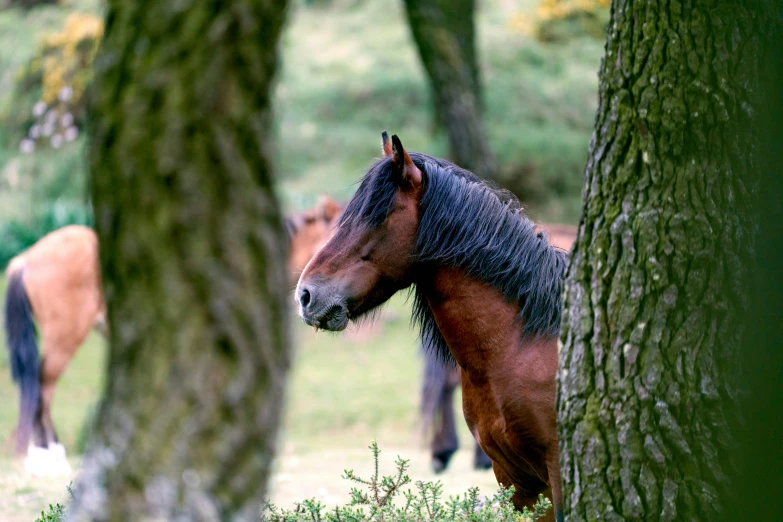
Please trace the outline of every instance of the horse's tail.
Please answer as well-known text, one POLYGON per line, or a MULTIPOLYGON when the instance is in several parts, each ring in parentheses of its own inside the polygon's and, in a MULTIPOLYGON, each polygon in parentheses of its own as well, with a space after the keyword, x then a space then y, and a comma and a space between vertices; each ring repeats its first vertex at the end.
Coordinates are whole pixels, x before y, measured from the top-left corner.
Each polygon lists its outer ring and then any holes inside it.
POLYGON ((10 361, 13 380, 17 383, 20 389, 20 414, 16 437, 16 454, 25 454, 33 429, 40 396, 38 348, 30 303, 23 282, 23 270, 17 270, 10 275, 5 304, 5 325, 7 346, 10 352, 10 361))
POLYGON ((423 430, 425 433, 430 430, 437 414, 441 398, 443 391, 447 385, 447 381, 449 374, 449 369, 440 358, 436 351, 430 347, 424 346, 422 348, 424 359, 424 375, 421 395, 420 412, 423 430))

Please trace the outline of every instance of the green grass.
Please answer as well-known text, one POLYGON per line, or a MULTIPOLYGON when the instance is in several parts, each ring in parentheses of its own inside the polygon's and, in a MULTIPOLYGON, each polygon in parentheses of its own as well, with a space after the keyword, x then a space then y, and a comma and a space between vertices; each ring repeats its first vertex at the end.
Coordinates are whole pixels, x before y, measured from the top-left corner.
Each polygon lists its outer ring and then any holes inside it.
MULTIPOLYGON (((294 501, 313 496, 331 505, 348 501, 349 485, 339 478, 344 468, 351 468, 368 475, 372 464, 366 446, 373 439, 379 441, 387 469, 391 469, 396 454, 412 460, 411 476, 428 480, 435 478, 429 469, 429 459, 417 419, 421 364, 415 333, 409 327, 408 307, 403 294, 394 298, 375 323, 340 334, 313 331, 294 317, 295 361, 289 379, 284 425, 279 438, 279 452, 272 481, 271 499, 280 506, 291 506, 294 501)), ((18 391, 11 380, 6 348, 0 346, 0 395, 7 398, 0 407, 0 509, 9 522, 29 522, 48 503, 63 502, 69 478, 41 479, 25 477, 18 464, 12 460, 10 435, 16 423, 18 391)), ((57 430, 74 466, 78 467, 79 459, 75 452, 86 420, 97 402, 101 391, 107 351, 100 336, 93 333, 79 351, 58 384, 53 412, 57 430)), ((455 494, 477 484, 486 494, 495 490, 493 473, 472 471, 473 440, 464 423, 459 423, 462 451, 457 453, 450 472, 442 477, 447 494, 455 494)), ((0 282, 0 295, 4 295, 6 283, 0 282)), ((460 410, 458 393, 454 407, 460 410)))

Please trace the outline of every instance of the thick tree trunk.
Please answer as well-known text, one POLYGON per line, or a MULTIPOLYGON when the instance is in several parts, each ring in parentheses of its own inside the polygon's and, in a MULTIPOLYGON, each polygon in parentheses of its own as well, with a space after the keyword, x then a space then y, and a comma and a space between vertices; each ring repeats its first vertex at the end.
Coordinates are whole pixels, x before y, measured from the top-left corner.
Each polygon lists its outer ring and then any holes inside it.
POLYGON ((726 521, 750 520, 777 520, 780 516, 780 505, 775 500, 783 497, 783 482, 780 477, 783 466, 783 446, 779 440, 783 429, 783 418, 776 412, 783 400, 783 327, 783 204, 783 146, 783 98, 780 93, 783 82, 783 62, 779 54, 783 46, 783 2, 768 0, 777 4, 771 18, 777 28, 775 35, 777 42, 767 48, 769 59, 761 70, 762 78, 763 110, 759 112, 762 142, 758 152, 762 160, 758 163, 759 181, 758 214, 760 218, 756 249, 747 252, 755 257, 757 264, 748 274, 747 283, 751 298, 744 311, 745 333, 742 348, 742 393, 740 397, 741 416, 737 432, 737 452, 734 458, 739 465, 734 477, 735 497, 740 500, 729 505, 726 521))
POLYGON ((497 165, 485 135, 482 121, 480 77, 475 42, 475 27, 474 22, 475 0, 405 0, 406 10, 410 28, 429 79, 433 98, 436 126, 444 128, 448 136, 450 160, 484 177, 493 178, 497 175, 497 165))
POLYGON ((739 317, 747 298, 743 278, 748 269, 746 250, 753 247, 757 148, 759 134, 756 124, 760 61, 771 25, 754 0, 732 1, 649 2, 614 0, 605 57, 600 70, 599 107, 586 170, 582 222, 572 258, 567 288, 557 402, 566 518, 572 520, 715 520, 732 497, 727 477, 732 436, 729 420, 737 414, 737 373, 743 329, 739 317))
POLYGON ((142 518, 197 520, 257 520, 265 491, 278 428, 289 356, 285 238, 278 205, 272 189, 270 91, 277 64, 277 42, 285 16, 286 2, 275 0, 229 0, 188 5, 172 2, 114 0, 109 3, 105 37, 96 65, 91 108, 91 179, 103 279, 108 308, 111 348, 106 389, 70 516, 73 520, 136 520, 142 518))

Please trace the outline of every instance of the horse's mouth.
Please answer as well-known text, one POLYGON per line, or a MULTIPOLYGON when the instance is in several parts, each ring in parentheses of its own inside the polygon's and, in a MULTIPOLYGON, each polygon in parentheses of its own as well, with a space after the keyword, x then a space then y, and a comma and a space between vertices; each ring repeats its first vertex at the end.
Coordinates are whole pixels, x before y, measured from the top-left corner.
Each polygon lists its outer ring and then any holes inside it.
POLYGON ((342 304, 334 304, 315 313, 311 312, 299 312, 304 322, 310 326, 321 329, 332 331, 341 331, 346 329, 349 321, 349 316, 348 311, 342 304))

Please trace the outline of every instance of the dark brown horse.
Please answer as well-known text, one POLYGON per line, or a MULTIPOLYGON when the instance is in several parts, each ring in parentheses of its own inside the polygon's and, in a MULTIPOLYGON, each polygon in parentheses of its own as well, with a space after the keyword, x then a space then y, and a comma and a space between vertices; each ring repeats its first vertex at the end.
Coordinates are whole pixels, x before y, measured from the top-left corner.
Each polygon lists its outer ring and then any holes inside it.
POLYGON ((560 323, 562 286, 568 254, 551 246, 508 193, 491 188, 476 176, 448 162, 425 155, 405 152, 396 135, 390 144, 384 132, 384 150, 388 155, 370 169, 341 217, 337 231, 303 271, 296 292, 301 317, 310 326, 336 331, 387 301, 396 292, 414 285, 414 319, 420 326, 424 342, 435 347, 444 358, 453 357, 462 370, 463 412, 473 435, 492 461, 498 483, 516 486, 513 501, 516 507, 532 506, 541 492, 551 497, 559 520, 562 506, 555 407, 555 376, 557 368, 557 337, 560 323))
MULTIPOLYGON (((432 431, 431 448, 431 466, 434 472, 440 473, 446 470, 454 453, 460 448, 453 402, 455 392, 461 381, 461 371, 458 365, 442 361, 436 351, 422 347, 424 362, 424 377, 421 392, 420 409, 425 431, 432 431)), ((545 231, 551 245, 569 252, 576 238, 577 228, 571 225, 539 225, 536 230, 545 231)), ((474 449, 474 469, 489 469, 493 463, 476 442, 474 449)))

